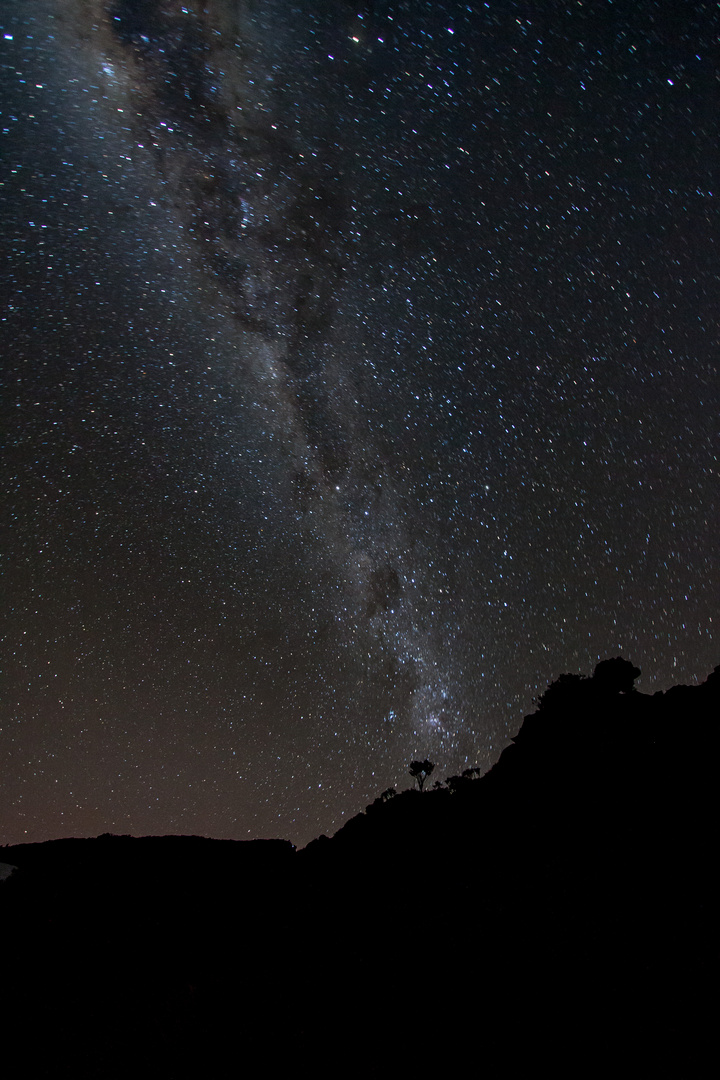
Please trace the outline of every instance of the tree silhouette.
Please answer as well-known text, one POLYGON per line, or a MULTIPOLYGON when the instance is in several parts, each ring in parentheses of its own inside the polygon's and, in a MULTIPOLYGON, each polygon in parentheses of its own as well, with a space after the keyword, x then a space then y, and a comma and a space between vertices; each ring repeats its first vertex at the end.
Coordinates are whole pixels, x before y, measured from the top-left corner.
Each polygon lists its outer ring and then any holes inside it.
POLYGON ((550 683, 547 689, 537 700, 538 708, 545 711, 556 708, 573 700, 578 690, 586 681, 581 675, 573 673, 562 673, 557 679, 550 683))
POLYGON ((460 791, 465 789, 480 775, 482 770, 478 767, 473 767, 464 770, 462 774, 449 777, 446 782, 447 786, 451 793, 456 794, 460 791))
POLYGON ((602 661, 596 666, 593 676, 593 682, 602 690, 609 693, 631 693, 634 688, 634 680, 641 675, 640 669, 620 656, 602 661))
POLYGON ((424 784, 427 779, 434 771, 435 765, 426 759, 423 761, 412 761, 409 771, 412 778, 417 781, 419 791, 422 792, 424 784))

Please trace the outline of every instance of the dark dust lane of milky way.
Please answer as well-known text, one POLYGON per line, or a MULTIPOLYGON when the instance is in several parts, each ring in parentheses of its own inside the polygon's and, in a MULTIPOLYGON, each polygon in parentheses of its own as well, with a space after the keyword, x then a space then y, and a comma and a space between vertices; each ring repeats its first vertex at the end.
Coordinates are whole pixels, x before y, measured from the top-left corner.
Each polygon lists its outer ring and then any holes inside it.
POLYGON ((259 0, 6 0, 2 5, 2 267, 4 647, 2 730, 3 843, 102 831, 286 837, 299 844, 336 828, 389 785, 407 786, 410 760, 430 757, 439 777, 493 762, 547 683, 563 671, 590 673, 600 658, 622 654, 642 668, 641 691, 703 679, 719 660, 713 634, 717 606, 718 296, 718 5, 650 2, 342 2, 259 0))

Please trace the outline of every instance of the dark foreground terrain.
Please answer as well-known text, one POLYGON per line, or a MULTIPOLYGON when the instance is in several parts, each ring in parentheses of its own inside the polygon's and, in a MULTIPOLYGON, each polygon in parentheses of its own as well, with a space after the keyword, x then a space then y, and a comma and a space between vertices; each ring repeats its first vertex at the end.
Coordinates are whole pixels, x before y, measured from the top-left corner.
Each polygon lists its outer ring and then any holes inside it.
POLYGON ((549 688, 511 746, 487 775, 453 778, 443 786, 381 798, 331 839, 321 838, 299 853, 283 841, 236 842, 187 837, 69 839, 0 849, 0 861, 19 868, 0 885, 2 940, 2 1048, 8 1061, 20 1053, 21 1075, 208 1077, 299 1075, 374 1076, 416 1072, 440 1075, 705 1077, 716 1072, 718 942, 717 833, 720 667, 700 687, 677 687, 649 698, 631 689, 636 668, 618 659, 600 664, 592 680, 564 675, 549 688))

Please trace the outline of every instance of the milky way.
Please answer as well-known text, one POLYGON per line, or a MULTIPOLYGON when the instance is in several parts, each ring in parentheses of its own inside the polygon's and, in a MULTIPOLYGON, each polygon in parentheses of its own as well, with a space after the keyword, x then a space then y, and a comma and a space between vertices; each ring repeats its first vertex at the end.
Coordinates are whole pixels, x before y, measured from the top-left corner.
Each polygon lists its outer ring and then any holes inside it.
POLYGON ((284 498, 295 513, 301 537, 315 538, 323 548, 339 595, 335 604, 325 590, 327 633, 345 648, 357 649, 388 668, 400 692, 386 720, 395 733, 400 724, 429 746, 455 748, 460 738, 458 720, 444 703, 450 698, 450 663, 443 660, 436 633, 424 626, 420 608, 429 586, 432 550, 414 540, 423 529, 422 511, 400 493, 404 469, 392 444, 384 448, 366 419, 359 373, 367 357, 354 357, 346 345, 358 328, 338 311, 351 294, 342 281, 359 263, 352 220, 354 184, 345 177, 344 162, 359 153, 360 138, 343 147, 327 100, 318 118, 301 110, 292 129, 284 111, 291 97, 309 98, 315 77, 297 58, 309 49, 283 9, 269 5, 256 26, 240 5, 209 5, 196 11, 179 6, 161 11, 145 4, 119 3, 110 8, 106 68, 126 86, 133 130, 152 151, 170 214, 191 241, 190 257, 210 282, 238 340, 251 343, 241 368, 220 369, 229 384, 254 382, 273 416, 273 435, 285 444, 288 491, 284 498), (275 91, 274 83, 290 64, 297 84, 275 91), (262 47, 276 25, 284 30, 279 39, 262 47))
POLYGON ((644 690, 702 678, 714 665, 717 502, 717 10, 640 4, 374 4, 49 0, 3 11, 3 232, 11 241, 4 272, 6 401, 9 582, 4 632, 10 677, 1 737, 7 759, 5 840, 107 831, 282 835, 301 843, 336 826, 390 784, 406 785, 409 760, 430 756, 442 775, 493 761, 549 678, 622 652, 642 668, 644 690))

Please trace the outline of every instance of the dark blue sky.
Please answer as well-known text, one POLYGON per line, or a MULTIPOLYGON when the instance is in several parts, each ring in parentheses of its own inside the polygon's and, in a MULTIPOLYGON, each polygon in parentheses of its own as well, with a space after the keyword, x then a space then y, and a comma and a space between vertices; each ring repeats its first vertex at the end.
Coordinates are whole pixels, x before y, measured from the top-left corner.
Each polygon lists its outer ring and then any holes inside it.
POLYGON ((2 7, 2 194, 5 555, 2 842, 112 832, 284 836, 298 843, 334 829, 390 784, 405 785, 409 760, 430 756, 440 776, 493 761, 545 685, 564 669, 589 673, 600 658, 621 653, 641 667, 643 691, 701 679, 716 665, 718 424, 717 327, 718 14, 716 5, 669 3, 268 4, 19 3, 2 7))

